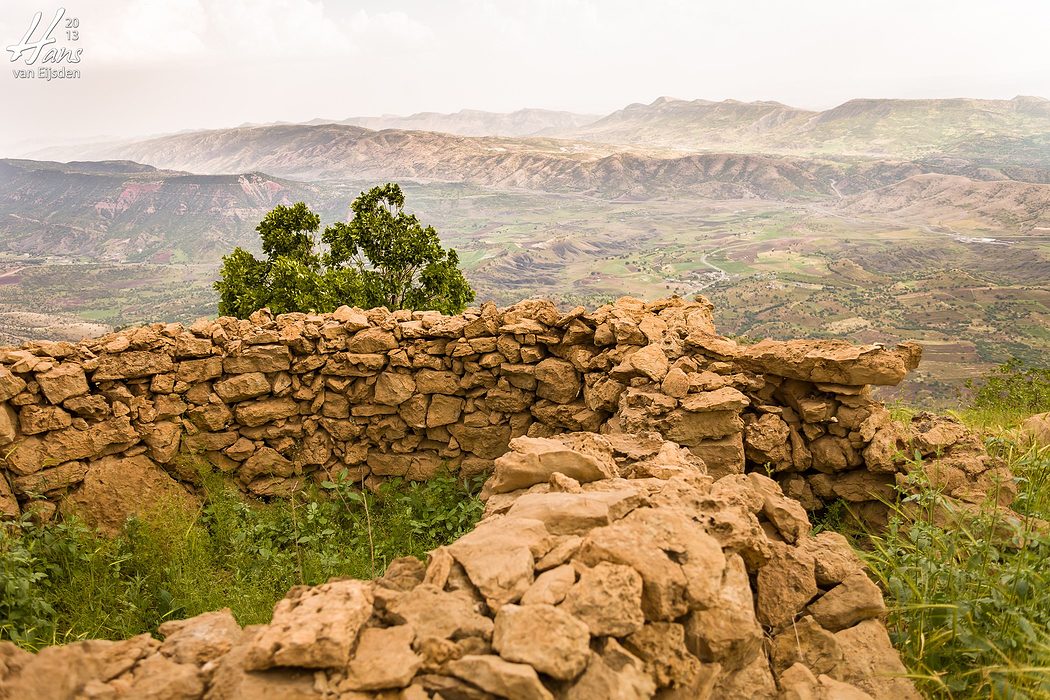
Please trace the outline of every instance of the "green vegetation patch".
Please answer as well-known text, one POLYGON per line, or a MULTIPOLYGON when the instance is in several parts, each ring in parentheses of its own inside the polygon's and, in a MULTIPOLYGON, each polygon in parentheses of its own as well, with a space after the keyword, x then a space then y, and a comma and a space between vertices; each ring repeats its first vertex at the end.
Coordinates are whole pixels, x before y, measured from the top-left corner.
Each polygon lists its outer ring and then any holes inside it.
POLYGON ((317 585, 339 575, 366 579, 381 575, 390 560, 403 556, 423 557, 427 551, 450 542, 472 529, 484 509, 478 497, 482 476, 464 481, 446 473, 422 483, 388 480, 373 493, 362 491, 344 479, 326 482, 319 491, 269 503, 250 502, 216 474, 205 476, 203 506, 195 513, 163 508, 128 523, 122 533, 111 540, 98 535, 74 520, 38 525, 27 517, 0 529, 0 637, 30 649, 87 638, 119 639, 154 630, 162 622, 229 606, 241 625, 268 622, 274 605, 293 585, 317 585))

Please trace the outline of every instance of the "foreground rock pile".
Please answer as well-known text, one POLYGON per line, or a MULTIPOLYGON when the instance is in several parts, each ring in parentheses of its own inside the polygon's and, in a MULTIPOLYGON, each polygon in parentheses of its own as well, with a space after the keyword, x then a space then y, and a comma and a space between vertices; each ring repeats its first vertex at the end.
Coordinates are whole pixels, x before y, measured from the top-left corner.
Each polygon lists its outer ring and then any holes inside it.
POLYGON ((892 422, 886 409, 871 397, 870 385, 897 384, 919 360, 919 347, 909 343, 893 349, 831 341, 764 342, 748 347, 716 335, 708 302, 673 298, 649 303, 627 298, 595 310, 559 311, 550 301, 532 300, 502 310, 488 304, 451 318, 432 312, 341 309, 329 315, 256 313, 250 321, 230 318, 134 328, 78 344, 39 342, 0 350, 0 515, 12 517, 30 509, 39 520, 74 511, 101 529, 113 531, 142 504, 191 498, 196 472, 179 456, 197 452, 254 496, 279 497, 340 472, 367 483, 390 476, 424 480, 443 467, 469 474, 488 470, 516 436, 546 437, 575 430, 607 434, 656 432, 704 460, 712 475, 740 474, 751 468, 771 473, 789 494, 810 509, 843 498, 877 521, 882 498, 905 469, 910 437, 892 422))
POLYGON ((477 528, 451 545, 432 552, 425 564, 413 559, 395 560, 378 581, 335 580, 319 587, 294 589, 276 606, 271 624, 241 629, 225 610, 161 626, 162 642, 145 635, 121 642, 88 641, 29 654, 0 642, 0 698, 176 698, 181 700, 250 698, 531 699, 738 698, 917 699, 880 618, 885 609, 881 595, 843 538, 827 531, 812 537, 805 511, 772 480, 759 474, 730 474, 714 479, 693 452, 653 435, 583 435, 514 439, 487 485, 487 515, 477 528))

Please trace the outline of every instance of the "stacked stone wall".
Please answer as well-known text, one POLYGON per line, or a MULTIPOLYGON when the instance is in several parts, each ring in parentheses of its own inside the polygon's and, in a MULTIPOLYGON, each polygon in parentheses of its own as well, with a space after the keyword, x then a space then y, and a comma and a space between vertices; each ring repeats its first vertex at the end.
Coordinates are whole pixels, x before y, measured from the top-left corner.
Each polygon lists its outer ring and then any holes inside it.
MULTIPOLYGON (((488 470, 516 436, 546 437, 566 432, 654 433, 688 448, 716 476, 757 469, 772 473, 788 494, 810 509, 838 498, 856 503, 860 511, 892 492, 910 439, 871 393, 871 386, 896 384, 919 362, 919 347, 908 343, 892 349, 833 341, 795 341, 740 345, 715 333, 710 303, 672 298, 649 303, 627 298, 594 310, 560 310, 548 300, 529 300, 501 310, 490 303, 451 318, 432 312, 342 309, 328 315, 255 313, 249 321, 226 318, 132 328, 76 344, 44 342, 0 350, 0 512, 11 518, 30 508, 44 520, 60 509, 89 512, 98 526, 111 529, 138 503, 192 492, 197 475, 180 455, 197 452, 249 493, 261 497, 284 497, 312 481, 340 475, 366 483, 392 476, 424 481, 443 468, 470 475, 488 470), (114 508, 91 509, 101 499, 114 508)), ((944 452, 959 436, 938 434, 928 452, 944 452)), ((967 473, 971 482, 997 472, 983 461, 967 473)))

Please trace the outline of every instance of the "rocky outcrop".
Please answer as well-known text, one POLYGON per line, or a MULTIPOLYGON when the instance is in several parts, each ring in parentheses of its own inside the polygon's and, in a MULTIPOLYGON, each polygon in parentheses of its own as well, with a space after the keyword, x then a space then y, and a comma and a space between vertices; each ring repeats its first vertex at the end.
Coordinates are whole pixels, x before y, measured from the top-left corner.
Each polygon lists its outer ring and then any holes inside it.
MULTIPOLYGON (((786 492, 809 509, 843 498, 872 520, 908 465, 911 437, 871 395, 870 384, 896 384, 919 360, 919 346, 855 346, 839 341, 788 341, 741 345, 716 334, 708 302, 667 299, 649 303, 626 298, 590 312, 581 307, 566 312, 543 300, 526 301, 502 310, 488 303, 454 318, 431 312, 342 309, 328 315, 255 313, 249 321, 230 318, 134 328, 78 344, 38 342, 0 350, 0 514, 14 517, 31 504, 37 516, 76 511, 103 529, 115 528, 125 511, 105 514, 85 504, 128 465, 122 489, 171 495, 174 481, 191 491, 197 476, 179 454, 198 453, 252 495, 280 496, 340 473, 367 484, 392 475, 423 481, 443 467, 469 475, 489 469, 517 438, 542 439, 578 430, 606 435, 655 433, 684 447, 718 477, 755 470, 771 474, 786 492)), ((509 490, 547 461, 566 458, 555 449, 525 455, 495 488, 509 490)), ((969 480, 967 499, 978 496, 999 465, 969 460, 960 467, 969 480)), ((563 472, 577 481, 608 478, 608 466, 589 458, 563 472)), ((945 434, 967 442, 963 432, 942 431, 935 444, 939 454, 946 450, 945 434)))
POLYGON ((272 623, 241 629, 225 610, 161 626, 162 642, 145 635, 120 642, 84 641, 31 654, 0 642, 0 698, 47 697, 224 699, 229 698, 574 698, 841 698, 903 700, 918 697, 880 619, 886 610, 880 593, 844 539, 827 532, 812 537, 806 514, 772 479, 758 473, 711 476, 695 454, 656 435, 620 435, 569 434, 550 440, 517 437, 495 462, 484 519, 467 536, 430 554, 427 562, 396 560, 376 582, 340 580, 312 588, 298 587, 276 606, 272 623))

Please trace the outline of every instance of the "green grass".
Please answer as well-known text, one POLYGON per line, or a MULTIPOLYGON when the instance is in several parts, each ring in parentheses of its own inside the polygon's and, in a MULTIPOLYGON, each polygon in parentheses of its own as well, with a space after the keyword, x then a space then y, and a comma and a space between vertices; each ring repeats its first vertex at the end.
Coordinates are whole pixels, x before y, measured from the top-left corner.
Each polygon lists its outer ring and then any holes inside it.
POLYGON ((466 482, 444 473, 425 483, 385 482, 376 493, 363 493, 352 484, 327 482, 323 490, 265 504, 247 501, 216 474, 205 477, 205 502, 197 512, 161 508, 127 524, 120 536, 110 539, 95 534, 74 520, 36 526, 28 517, 0 530, 0 636, 30 649, 87 638, 119 639, 154 630, 162 622, 228 606, 242 625, 268 622, 274 604, 295 584, 320 584, 337 575, 369 579, 381 574, 390 560, 402 556, 420 556, 470 530, 481 514, 478 477, 466 482))
MULTIPOLYGON (((1008 463, 1019 491, 1012 508, 1023 519, 1009 518, 990 506, 975 514, 942 519, 947 501, 912 469, 913 483, 893 507, 888 529, 881 533, 854 533, 860 551, 885 592, 890 611, 888 622, 891 636, 923 695, 935 698, 1050 698, 1050 519, 1050 448, 1018 443, 1018 436, 1005 432, 1031 413, 1050 410, 1050 371, 1010 361, 971 386, 972 404, 957 414, 972 427, 985 431, 988 451, 1008 463)), ((845 520, 840 508, 828 508, 822 527, 842 527, 845 520)), ((891 416, 907 423, 913 413, 903 406, 891 406, 891 416)))

